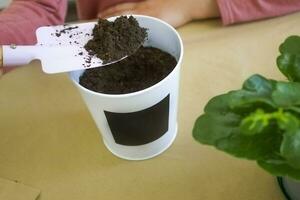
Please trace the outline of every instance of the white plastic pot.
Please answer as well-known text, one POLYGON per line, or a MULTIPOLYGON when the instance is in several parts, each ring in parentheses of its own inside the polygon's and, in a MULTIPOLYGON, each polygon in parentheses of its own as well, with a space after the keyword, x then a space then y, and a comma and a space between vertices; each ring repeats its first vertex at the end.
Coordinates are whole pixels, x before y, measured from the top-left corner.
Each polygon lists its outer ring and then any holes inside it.
POLYGON ((138 15, 134 15, 141 27, 148 28, 148 39, 144 46, 150 46, 158 48, 169 53, 175 57, 178 63, 174 69, 166 78, 152 86, 143 90, 128 94, 112 95, 94 92, 83 87, 78 82, 83 71, 74 71, 70 73, 70 77, 79 90, 95 122, 101 133, 105 145, 113 154, 121 158, 131 160, 141 160, 153 157, 161 153, 169 147, 175 139, 177 132, 177 112, 179 83, 180 67, 183 55, 183 45, 180 37, 176 30, 166 23, 158 19, 151 17, 138 15))
POLYGON ((277 179, 280 187, 287 200, 300 200, 300 182, 286 177, 278 177, 277 179))

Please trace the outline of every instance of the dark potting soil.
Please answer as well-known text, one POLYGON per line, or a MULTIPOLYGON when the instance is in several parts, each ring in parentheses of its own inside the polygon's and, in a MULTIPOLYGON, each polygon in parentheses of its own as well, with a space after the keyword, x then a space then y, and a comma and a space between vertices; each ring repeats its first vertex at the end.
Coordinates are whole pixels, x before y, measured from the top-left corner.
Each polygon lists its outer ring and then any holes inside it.
POLYGON ((174 57, 167 53, 159 49, 151 47, 140 47, 136 53, 119 62, 106 66, 95 68, 85 70, 85 71, 80 78, 80 84, 84 87, 90 90, 101 93, 112 94, 124 94, 138 91, 149 87, 155 84, 163 79, 173 70, 177 63, 174 57))
POLYGON ((99 19, 97 24, 94 28, 92 34, 93 38, 85 45, 85 49, 89 52, 90 55, 95 55, 106 63, 111 61, 118 60, 124 57, 124 56, 133 54, 144 42, 147 36, 147 29, 140 27, 138 21, 133 17, 122 16, 117 18, 113 23, 105 19, 99 19))

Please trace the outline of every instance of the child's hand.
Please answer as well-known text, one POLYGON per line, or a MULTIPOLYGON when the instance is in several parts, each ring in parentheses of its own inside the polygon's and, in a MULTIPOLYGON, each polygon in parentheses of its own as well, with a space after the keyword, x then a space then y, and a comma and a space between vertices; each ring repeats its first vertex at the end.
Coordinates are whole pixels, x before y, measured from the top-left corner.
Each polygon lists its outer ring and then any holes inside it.
POLYGON ((123 3, 109 8, 99 13, 98 17, 102 18, 106 18, 112 16, 118 15, 135 14, 140 14, 147 15, 155 17, 162 19, 167 22, 176 27, 180 26, 186 23, 195 19, 199 19, 215 17, 219 16, 219 13, 217 5, 216 0, 146 0, 146 1, 131 3, 123 3))

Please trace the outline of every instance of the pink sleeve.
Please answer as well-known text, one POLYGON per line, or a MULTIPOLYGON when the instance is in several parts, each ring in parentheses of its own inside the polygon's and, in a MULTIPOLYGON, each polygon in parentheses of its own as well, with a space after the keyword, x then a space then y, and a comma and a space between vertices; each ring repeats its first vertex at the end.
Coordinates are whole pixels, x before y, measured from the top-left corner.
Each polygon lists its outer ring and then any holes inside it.
POLYGON ((224 26, 225 25, 242 22, 250 21, 282 15, 294 12, 300 10, 300 0, 217 0, 221 15, 224 26))
POLYGON ((36 42, 35 31, 38 27, 47 25, 51 25, 62 24, 65 18, 67 6, 67 0, 13 0, 9 7, 0 12, 0 44, 2 45, 14 43, 17 44, 35 44, 36 42))

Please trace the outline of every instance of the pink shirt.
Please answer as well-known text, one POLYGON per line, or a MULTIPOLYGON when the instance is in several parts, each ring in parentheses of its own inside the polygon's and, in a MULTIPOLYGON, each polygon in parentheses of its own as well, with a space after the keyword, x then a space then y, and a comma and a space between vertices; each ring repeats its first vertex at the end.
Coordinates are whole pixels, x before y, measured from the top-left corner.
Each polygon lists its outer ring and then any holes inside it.
POLYGON ((224 25, 228 25, 230 24, 243 22, 255 20, 272 17, 278 16, 294 12, 300 10, 300 0, 217 0, 222 19, 224 25))
MULTIPOLYGON (((0 45, 9 44, 13 43, 18 44, 33 44, 36 42, 35 31, 39 26, 63 24, 65 18, 67 7, 67 0, 13 0, 10 6, 1 12, 0 13, 0 45)), ((300 10, 300 0, 217 0, 221 15, 222 20, 225 25, 276 16, 294 12, 300 10)), ((78 8, 78 14, 80 19, 89 19, 96 18, 97 13, 109 7, 121 2, 125 2, 125 0, 77 0, 78 8)), ((127 0, 128 1, 140 1, 138 0, 127 0)))

